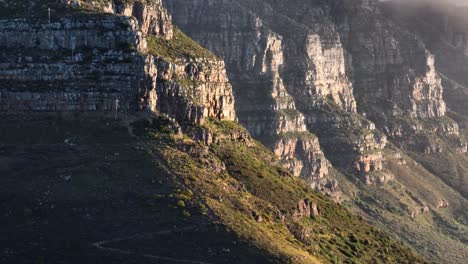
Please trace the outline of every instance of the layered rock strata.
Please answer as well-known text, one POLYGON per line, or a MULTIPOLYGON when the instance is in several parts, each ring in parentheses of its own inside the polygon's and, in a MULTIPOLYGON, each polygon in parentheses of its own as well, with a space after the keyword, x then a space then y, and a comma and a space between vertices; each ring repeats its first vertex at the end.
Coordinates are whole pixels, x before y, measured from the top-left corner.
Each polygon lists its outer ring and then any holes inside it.
MULTIPOLYGON (((317 138, 307 131, 304 115, 296 109, 296 103, 286 89, 281 72, 284 64, 284 42, 283 37, 269 29, 262 21, 242 8, 229 9, 237 3, 223 1, 213 2, 204 1, 194 2, 185 1, 186 6, 179 6, 179 2, 166 2, 167 6, 172 9, 177 8, 177 12, 174 12, 175 18, 180 24, 189 27, 195 17, 199 22, 198 29, 205 28, 213 31, 205 32, 190 31, 191 36, 217 54, 222 56, 226 62, 230 79, 234 85, 236 100, 236 109, 240 121, 249 131, 252 135, 271 147, 283 163, 287 167, 296 175, 305 179, 314 187, 322 189, 326 186, 331 186, 327 178, 329 163, 322 152, 317 138), (204 7, 231 14, 236 20, 203 14, 204 7), (228 27, 226 32, 221 32, 221 27, 228 27), (208 39, 204 37, 208 33, 208 39)), ((190 29, 183 27, 184 31, 190 29)))
POLYGON ((0 110, 5 111, 108 111, 115 109, 117 100, 119 109, 126 110, 142 108, 142 104, 138 105, 137 99, 144 96, 145 92, 155 88, 156 69, 153 58, 137 56, 136 51, 142 49, 142 35, 138 33, 136 21, 123 17, 108 17, 99 19, 90 18, 82 19, 66 18, 59 22, 51 24, 36 23, 32 24, 24 20, 0 20, 0 40, 1 49, 0 77, 2 85, 0 101, 0 110))
POLYGON ((466 6, 458 6, 435 1, 430 4, 413 3, 406 1, 393 1, 390 3, 381 4, 385 15, 393 21, 401 26, 409 29, 423 39, 428 48, 436 57, 435 64, 440 76, 442 77, 444 91, 443 95, 449 109, 456 112, 464 115, 468 114, 468 106, 465 102, 468 96, 468 20, 465 14, 468 10, 466 6), (425 18, 431 17, 430 21, 425 18))
POLYGON ((381 10, 379 2, 375 1, 342 1, 338 4, 333 12, 345 49, 349 54, 348 67, 352 75, 359 112, 376 122, 378 128, 382 130, 401 146, 409 146, 414 150, 430 153, 439 151, 432 141, 436 141, 428 130, 434 131, 443 141, 448 142, 458 141, 455 145, 465 145, 459 137, 458 124, 446 117, 447 108, 443 96, 442 80, 436 69, 434 56, 418 36, 388 19, 381 10), (420 140, 427 137, 429 140, 420 140))
MULTIPOLYGON (((164 38, 170 40, 173 36, 173 26, 171 17, 163 6, 161 0, 129 1, 107 0, 108 1, 82 0, 83 6, 91 9, 98 10, 102 12, 130 17, 134 17, 138 21, 139 29, 145 34, 162 36, 164 38)), ((64 0, 72 6, 76 1, 64 0)))
POLYGON ((188 121, 191 123, 202 124, 207 119, 229 120, 232 121, 236 120, 236 116, 234 108, 234 99, 231 86, 227 78, 223 62, 217 59, 207 58, 201 58, 189 61, 185 60, 180 60, 176 62, 169 62, 163 58, 159 58, 157 63, 158 69, 156 90, 157 98, 156 103, 153 110, 162 112, 176 118, 179 122, 188 121))
MULTIPOLYGON (((201 123, 208 118, 217 118, 223 120, 235 120, 234 101, 231 88, 226 75, 223 62, 215 58, 187 58, 182 56, 176 60, 162 56, 155 56, 148 54, 148 43, 146 38, 150 36, 170 42, 174 35, 170 16, 162 6, 160 0, 149 3, 133 2, 124 5, 119 1, 107 2, 104 8, 120 16, 74 12, 73 15, 55 19, 52 23, 39 20, 13 19, 0 20, 0 44, 1 48, 0 78, 2 86, 0 92, 0 110, 4 112, 29 111, 159 111, 175 118, 180 122, 201 123)), ((84 5, 98 6, 96 1, 82 1, 84 5)))
MULTIPOLYGON (((248 128, 252 135, 269 145, 296 175, 301 175, 304 179, 322 178, 324 159, 310 159, 310 152, 320 157, 319 146, 314 142, 304 142, 304 134, 315 133, 329 158, 342 168, 360 175, 362 171, 378 171, 382 169, 382 155, 378 153, 385 144, 384 136, 374 137, 359 127, 360 123, 347 120, 356 110, 356 102, 353 96, 353 88, 346 72, 346 54, 342 46, 339 35, 330 18, 324 13, 323 6, 297 1, 291 2, 245 0, 239 1, 182 1, 165 2, 173 15, 175 23, 185 30, 189 35, 208 48, 225 59, 236 96, 236 106, 240 122, 248 128), (360 140, 348 140, 346 136, 340 138, 329 132, 336 128, 352 131, 360 140), (371 145, 375 155, 370 156, 362 150, 371 145), (306 20, 302 20, 305 16, 296 13, 302 6, 308 15, 306 20), (360 162, 365 170, 354 170, 355 164, 360 162), (343 151, 338 154, 334 151, 337 144, 343 151), (307 168, 308 173, 304 174, 303 168, 307 168), (308 171, 316 171, 313 175, 308 171)), ((371 123, 367 121, 371 130, 375 129, 371 123)))
POLYGON ((352 57, 352 63, 347 66, 352 68, 356 99, 358 100, 359 111, 367 114, 372 119, 381 113, 388 116, 397 115, 405 115, 415 118, 437 117, 445 115, 446 107, 442 97, 442 90, 441 81, 435 71, 433 55, 429 53, 422 41, 414 35, 399 28, 388 20, 386 20, 378 7, 378 1, 344 1, 337 8, 334 13, 339 29, 340 35, 346 49, 352 57))

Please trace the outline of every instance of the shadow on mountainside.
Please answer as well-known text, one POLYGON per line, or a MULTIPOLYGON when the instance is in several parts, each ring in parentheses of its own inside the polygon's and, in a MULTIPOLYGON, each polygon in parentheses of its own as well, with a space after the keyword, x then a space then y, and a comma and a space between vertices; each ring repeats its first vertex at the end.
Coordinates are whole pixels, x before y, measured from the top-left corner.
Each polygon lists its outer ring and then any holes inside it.
POLYGON ((134 138, 130 137, 127 128, 109 118, 91 116, 66 118, 33 115, 20 117, 4 116, 0 131, 0 171, 1 231, 0 247, 2 251, 0 262, 5 263, 257 263, 268 262, 266 256, 237 239, 233 234, 190 207, 189 202, 183 206, 175 197, 180 192, 177 181, 155 161, 148 158, 136 145, 134 138))

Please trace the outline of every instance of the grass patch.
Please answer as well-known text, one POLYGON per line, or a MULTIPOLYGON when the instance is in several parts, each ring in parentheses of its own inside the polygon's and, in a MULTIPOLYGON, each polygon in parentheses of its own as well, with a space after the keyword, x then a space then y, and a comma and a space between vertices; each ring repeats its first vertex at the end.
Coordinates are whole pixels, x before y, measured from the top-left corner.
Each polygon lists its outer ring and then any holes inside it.
POLYGON ((193 60, 200 58, 216 58, 216 56, 183 33, 180 29, 174 27, 174 34, 173 39, 169 40, 162 38, 164 37, 151 36, 147 36, 148 48, 149 53, 156 56, 161 57, 170 61, 174 61, 183 58, 193 60))

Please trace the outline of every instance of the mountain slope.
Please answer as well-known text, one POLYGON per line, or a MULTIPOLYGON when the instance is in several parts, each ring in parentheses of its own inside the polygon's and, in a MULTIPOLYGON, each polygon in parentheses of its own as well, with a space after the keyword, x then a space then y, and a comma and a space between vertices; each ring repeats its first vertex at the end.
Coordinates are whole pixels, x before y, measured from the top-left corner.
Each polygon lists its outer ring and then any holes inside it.
POLYGON ((235 263, 239 261, 247 263, 279 262, 314 263, 345 260, 363 262, 382 260, 394 263, 420 263, 424 262, 405 247, 321 195, 313 192, 282 168, 270 152, 250 139, 246 131, 233 123, 214 121, 203 127, 186 127, 190 134, 179 134, 167 118, 125 116, 119 121, 93 114, 82 115, 34 114, 28 117, 14 115, 4 116, 8 122, 2 125, 2 186, 3 208, 7 216, 3 220, 4 231, 18 239, 2 241, 8 252, 2 259, 6 262, 24 262, 42 260, 48 262, 67 261, 81 262, 87 260, 149 262, 156 259, 149 256, 179 259, 220 263, 235 263), (204 145, 189 138, 198 136, 201 130, 216 139, 211 145, 204 145), (137 120, 128 127, 123 120, 137 120), (184 238, 177 238, 180 231, 184 238), (36 133, 30 134, 32 128, 36 133))

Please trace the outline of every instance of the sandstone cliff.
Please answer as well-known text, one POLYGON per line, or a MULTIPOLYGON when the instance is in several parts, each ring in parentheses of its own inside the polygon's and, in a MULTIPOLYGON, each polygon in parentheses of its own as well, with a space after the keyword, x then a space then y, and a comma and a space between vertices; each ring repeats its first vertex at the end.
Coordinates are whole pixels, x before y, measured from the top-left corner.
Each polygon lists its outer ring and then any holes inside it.
POLYGON ((332 13, 338 26, 341 38, 350 57, 347 65, 355 88, 354 92, 358 105, 359 112, 376 122, 378 128, 382 130, 400 146, 423 152, 431 152, 436 148, 432 142, 440 140, 452 145, 465 145, 464 140, 459 137, 458 124, 446 116, 447 109, 443 96, 442 80, 435 66, 435 58, 421 38, 391 20, 386 18, 379 5, 378 1, 345 1, 336 5, 332 13), (426 132, 436 125, 438 133, 436 140, 433 134, 426 132), (432 138, 423 142, 419 138, 432 138), (453 140, 459 143, 452 144, 453 140))
POLYGON ((378 1, 344 1, 334 12, 345 47, 352 57, 352 69, 355 88, 355 93, 361 112, 366 113, 370 116, 382 113, 386 115, 406 115, 423 118, 437 116, 444 116, 446 111, 445 104, 442 98, 442 89, 441 82, 435 71, 433 57, 425 47, 422 41, 412 34, 400 28, 384 18, 377 5, 378 1), (391 106, 386 105, 385 99, 391 106))
MULTIPOLYGON (((6 113, 1 132, 8 144, 15 140, 23 144, 30 135, 35 145, 43 142, 42 133, 28 133, 38 129, 55 142, 53 146, 31 146, 31 151, 0 146, 0 169, 13 178, 19 174, 1 166, 17 159, 21 164, 25 153, 51 153, 47 148, 71 151, 70 160, 76 158, 75 140, 90 153, 87 159, 98 162, 105 160, 103 167, 128 182, 140 183, 140 175, 148 175, 149 204, 162 197, 166 205, 175 201, 185 220, 190 219, 189 206, 199 206, 201 215, 212 217, 243 239, 282 260, 310 263, 316 260, 370 262, 382 259, 392 262, 419 258, 375 229, 367 226, 362 218, 353 216, 291 175, 302 177, 309 186, 332 195, 343 191, 348 199, 347 205, 364 217, 377 222, 435 259, 461 260, 452 251, 466 252, 465 238, 463 187, 454 192, 446 183, 463 186, 463 178, 452 169, 467 166, 462 154, 468 147, 460 137, 460 127, 446 116, 441 84, 433 58, 420 39, 382 17, 376 1, 281 1, 275 0, 165 1, 180 27, 226 61, 227 74, 222 60, 200 46, 175 27, 161 0, 134 1, 88 0, 0 1, 0 111, 6 113), (83 120, 77 112, 114 112, 125 111, 125 118, 140 111, 157 112, 150 117, 130 125, 97 114, 97 119, 83 120), (154 186, 166 180, 177 181, 175 194, 154 195, 154 186), (276 156, 253 140, 247 131, 235 123, 236 113, 251 134, 271 148, 276 156), (29 112, 73 112, 73 116, 62 114, 56 119, 47 113, 29 116, 29 112), (106 142, 102 154, 94 142, 106 142), (441 173, 451 176, 446 182, 438 178, 441 173), (124 169, 127 163, 139 168, 124 169), (50 23, 47 8, 52 5, 50 23), (70 128, 68 122, 81 124, 70 128), (155 184, 154 172, 159 174, 155 184)), ((90 171, 76 173, 89 167, 80 165, 72 172, 78 175, 101 177, 101 165, 90 171)), ((107 190, 114 184, 123 190, 113 174, 102 188, 107 190)), ((55 175, 46 159, 41 165, 46 174, 55 175)), ((60 168, 60 177, 67 181, 73 177, 60 168)), ((63 162, 61 155, 54 154, 54 166, 63 162)), ((15 187, 8 197, 16 197, 15 187)), ((143 196, 137 194, 138 205, 143 196)))
POLYGON ((297 110, 296 103, 286 88, 282 73, 285 62, 285 40, 282 36, 265 25, 263 21, 253 14, 249 13, 246 8, 234 2, 224 1, 186 1, 181 5, 181 1, 164 3, 170 8, 177 8, 174 19, 198 41, 218 55, 222 56, 226 63, 236 96, 236 109, 240 121, 249 131, 252 135, 271 147, 284 164, 294 173, 308 181, 311 185, 320 189, 330 185, 327 178, 329 163, 321 151, 318 139, 307 130, 304 115, 297 110), (229 15, 225 17, 208 15, 202 12, 216 12, 220 11, 229 15), (193 27, 195 19, 198 27, 193 27), (189 27, 195 31, 188 30, 189 27))
MULTIPOLYGON (((304 173, 302 164, 316 160, 311 166, 325 172, 326 163, 324 158, 305 158, 304 151, 312 153, 317 157, 323 157, 316 142, 296 144, 305 132, 317 134, 320 142, 326 153, 332 153, 338 144, 346 155, 328 155, 328 157, 344 170, 359 174, 361 170, 354 170, 354 163, 367 163, 365 171, 380 170, 383 166, 370 166, 371 163, 382 163, 380 151, 385 144, 382 136, 375 138, 359 127, 360 122, 345 120, 353 117, 356 107, 352 85, 346 74, 345 55, 336 27, 323 13, 321 7, 315 6, 313 21, 302 21, 295 17, 295 10, 278 1, 176 1, 165 3, 173 14, 175 23, 182 27, 189 35, 217 54, 224 58, 237 99, 236 106, 240 122, 248 128, 252 135, 273 148, 277 154, 297 175, 309 180, 323 177, 324 173, 304 173), (361 139, 351 140, 325 132, 338 127, 351 132, 361 139), (376 155, 369 160, 363 144, 367 140, 376 155)), ((369 125, 370 130, 374 129, 373 125, 369 125)))
POLYGON ((416 3, 409 3, 402 1, 398 1, 383 5, 384 14, 400 25, 409 29, 423 39, 428 48, 436 57, 435 63, 437 70, 441 73, 443 81, 444 91, 443 95, 449 109, 465 115, 468 114, 468 106, 464 103, 468 95, 468 80, 467 76, 468 68, 468 21, 466 17, 467 8, 443 3, 438 3, 434 2, 429 5, 424 5, 416 3), (424 19, 431 16, 430 20, 424 19))
POLYGON ((0 69, 3 88, 0 92, 0 109, 7 112, 24 111, 140 111, 144 110, 159 111, 174 117, 180 122, 202 123, 206 118, 218 118, 224 120, 235 120, 234 101, 232 90, 227 78, 223 62, 213 56, 179 53, 179 47, 170 43, 185 41, 187 45, 194 45, 182 32, 175 36, 170 16, 158 0, 150 3, 134 2, 123 4, 119 1, 111 2, 82 1, 82 6, 94 10, 103 10, 117 15, 112 16, 99 13, 75 11, 76 15, 59 18, 54 16, 52 22, 37 20, 32 23, 25 19, 8 19, 0 21, 0 38, 2 47, 0 69), (152 47, 158 44, 159 49, 172 52, 176 59, 165 54, 152 54, 152 47))

